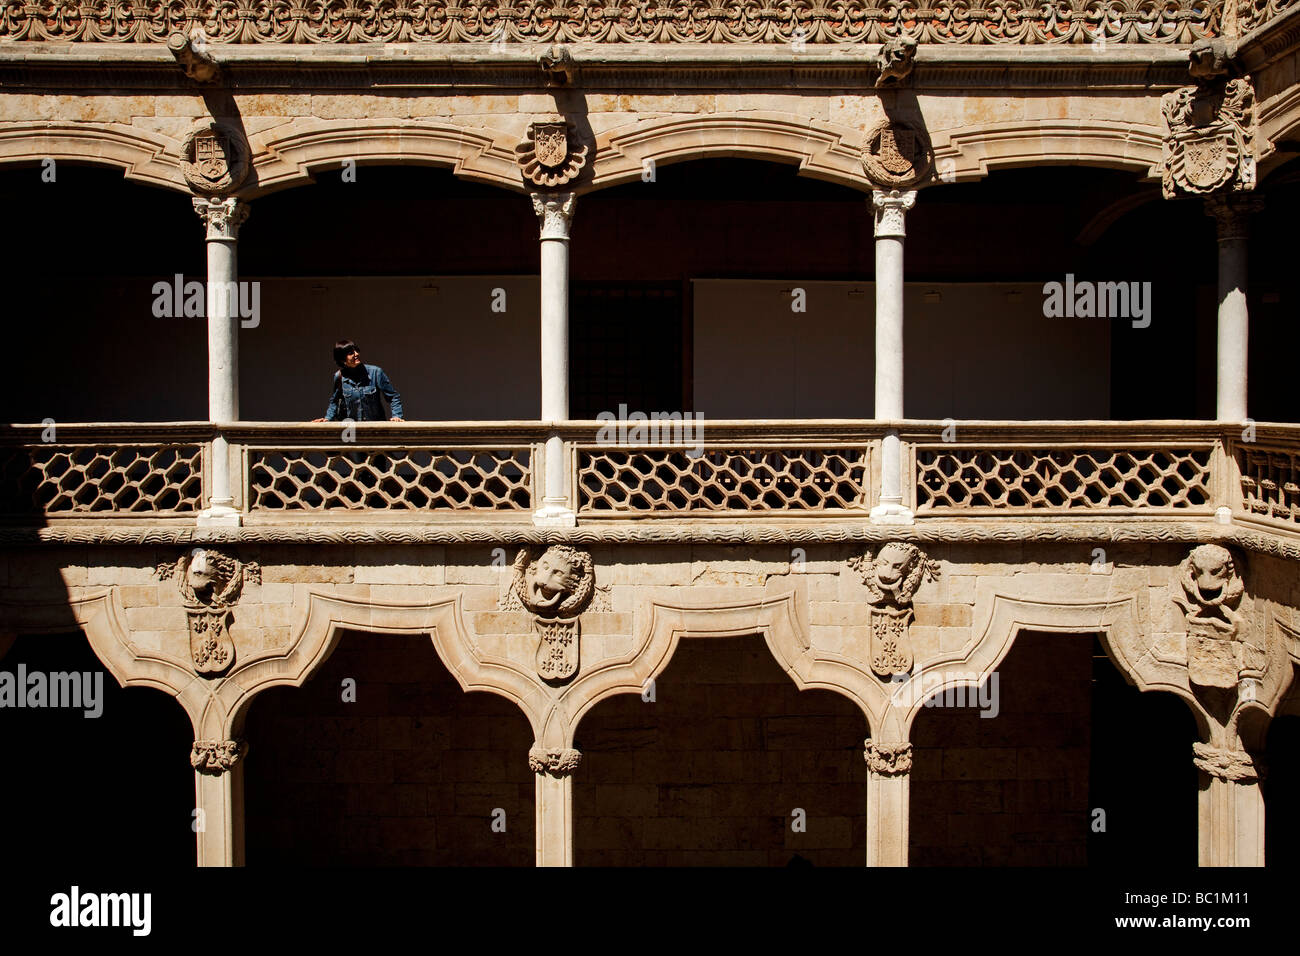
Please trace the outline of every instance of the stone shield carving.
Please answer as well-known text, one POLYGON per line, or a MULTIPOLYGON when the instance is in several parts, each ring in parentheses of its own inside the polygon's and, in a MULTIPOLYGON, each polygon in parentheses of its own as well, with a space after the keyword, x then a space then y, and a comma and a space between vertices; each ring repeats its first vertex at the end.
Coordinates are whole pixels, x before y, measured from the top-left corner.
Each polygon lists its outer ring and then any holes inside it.
POLYGON ((910 640, 910 626, 914 613, 912 603, 914 596, 922 581, 935 579, 939 572, 938 565, 913 544, 890 542, 881 547, 874 557, 870 553, 850 559, 849 566, 860 574, 870 594, 868 602, 871 606, 869 625, 869 660, 872 671, 884 679, 910 672, 915 662, 910 640))
POLYGON ((1248 190, 1255 186, 1254 119, 1254 91, 1248 76, 1236 79, 1180 88, 1164 95, 1161 104, 1168 131, 1164 140, 1164 166, 1161 186, 1166 199, 1182 194, 1207 194, 1221 189, 1248 190))
POLYGON ((181 155, 182 172, 186 181, 196 193, 213 195, 225 194, 238 188, 247 177, 249 170, 249 148, 241 131, 216 121, 206 121, 195 127, 184 140, 181 155))
POLYGON ((920 183, 931 171, 933 159, 928 138, 923 129, 905 122, 887 120, 873 127, 867 134, 862 152, 862 162, 867 177, 874 185, 899 189, 920 183))
POLYGON ((1171 600, 1184 611, 1187 630, 1186 640, 1188 676, 1193 685, 1206 688, 1236 688, 1241 679, 1262 679, 1266 663, 1265 651, 1253 641, 1250 618, 1239 609, 1246 589, 1231 552, 1219 545, 1207 544, 1195 547, 1179 566, 1174 580, 1170 582, 1171 600))
POLYGON ((196 548, 174 562, 159 564, 155 572, 164 580, 174 577, 184 599, 189 624, 190 650, 195 673, 212 678, 227 672, 235 662, 236 650, 228 628, 232 608, 239 598, 245 579, 261 581, 260 567, 255 563, 244 563, 212 550, 196 548))
POLYGON ((573 181, 584 166, 588 150, 587 146, 577 144, 576 132, 572 123, 563 120, 533 123, 527 130, 524 142, 516 146, 516 158, 526 182, 543 187, 561 187, 573 181))
POLYGON ((516 557, 511 588, 511 598, 534 615, 534 630, 538 639, 535 661, 538 675, 545 681, 566 682, 576 676, 580 667, 579 646, 580 634, 579 615, 589 605, 595 590, 594 568, 589 554, 565 545, 554 545, 534 560, 529 548, 522 549, 516 557))

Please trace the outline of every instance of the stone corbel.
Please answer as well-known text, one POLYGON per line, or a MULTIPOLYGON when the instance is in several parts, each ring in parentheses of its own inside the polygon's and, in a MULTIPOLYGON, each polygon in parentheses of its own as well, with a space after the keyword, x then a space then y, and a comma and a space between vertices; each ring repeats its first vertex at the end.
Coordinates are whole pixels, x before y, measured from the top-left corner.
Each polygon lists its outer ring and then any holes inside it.
POLYGON ((168 36, 167 47, 189 78, 201 83, 215 82, 220 76, 220 66, 208 50, 201 31, 195 31, 196 35, 190 36, 179 31, 168 36))

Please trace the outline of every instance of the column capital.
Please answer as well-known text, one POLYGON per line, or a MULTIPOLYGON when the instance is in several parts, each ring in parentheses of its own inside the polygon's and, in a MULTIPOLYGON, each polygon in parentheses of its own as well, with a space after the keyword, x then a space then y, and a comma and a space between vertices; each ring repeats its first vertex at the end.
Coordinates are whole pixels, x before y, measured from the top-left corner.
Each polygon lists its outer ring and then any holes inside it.
POLYGON ((1248 219, 1253 214, 1263 210, 1263 202, 1259 196, 1228 193, 1217 193, 1206 197, 1204 201, 1204 212, 1216 220, 1218 241, 1248 237, 1248 219))
POLYGON ((874 234, 876 238, 903 238, 905 234, 905 214, 916 204, 917 190, 873 190, 871 201, 875 215, 875 227, 874 234))
POLYGON ((535 192, 530 194, 534 211, 538 218, 540 230, 540 239, 545 240, 551 239, 568 240, 572 221, 576 205, 576 194, 572 192, 542 193, 535 192))
POLYGON ((534 747, 530 749, 528 757, 530 769, 538 775, 550 775, 554 777, 567 777, 579 766, 582 756, 581 752, 572 748, 556 750, 534 747))
POLYGON ((1206 744, 1193 742, 1194 762, 1198 769, 1216 778, 1242 783, 1254 783, 1265 777, 1265 768, 1262 760, 1243 750, 1235 750, 1216 747, 1206 744))
POLYGON ((200 773, 218 775, 229 771, 248 750, 244 741, 228 740, 223 741, 205 740, 195 740, 192 747, 191 758, 191 766, 200 773))
POLYGON ((223 198, 194 197, 193 202, 194 208, 206 227, 206 241, 235 241, 238 237, 239 228, 248 217, 250 212, 249 204, 233 197, 223 198))
POLYGON ((912 744, 908 742, 884 743, 868 738, 864 742, 864 757, 869 769, 873 773, 885 776, 898 776, 910 774, 912 767, 912 744))

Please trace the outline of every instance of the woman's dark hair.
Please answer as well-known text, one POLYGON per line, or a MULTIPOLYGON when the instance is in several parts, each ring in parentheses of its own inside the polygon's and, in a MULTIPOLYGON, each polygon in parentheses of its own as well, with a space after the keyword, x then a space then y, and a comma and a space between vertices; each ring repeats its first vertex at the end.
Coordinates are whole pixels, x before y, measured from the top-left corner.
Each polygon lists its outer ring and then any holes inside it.
POLYGON ((333 349, 333 354, 336 364, 341 367, 345 367, 345 359, 351 352, 355 350, 359 351, 355 342, 349 339, 342 339, 337 341, 333 349))

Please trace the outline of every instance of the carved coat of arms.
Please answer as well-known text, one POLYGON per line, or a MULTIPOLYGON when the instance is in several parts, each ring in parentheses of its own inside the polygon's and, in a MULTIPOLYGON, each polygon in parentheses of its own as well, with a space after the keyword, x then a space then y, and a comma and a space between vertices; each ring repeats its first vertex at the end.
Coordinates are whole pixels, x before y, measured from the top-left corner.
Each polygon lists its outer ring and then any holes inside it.
POLYGON ((850 559, 849 565, 862 576, 863 582, 871 594, 869 602, 872 606, 869 625, 869 660, 872 671, 882 677, 889 678, 912 671, 915 661, 910 639, 910 625, 914 615, 913 598, 922 581, 938 578, 939 565, 913 544, 890 542, 882 546, 873 559, 870 553, 850 559))
POLYGON ((225 194, 238 188, 249 174, 249 149, 241 132, 215 121, 209 121, 200 124, 189 133, 182 146, 182 172, 188 184, 198 193, 213 195, 225 194))
POLYGON ((237 602, 245 579, 261 581, 260 567, 254 562, 244 563, 212 550, 197 548, 175 561, 158 564, 156 572, 162 580, 174 577, 184 599, 189 625, 190 649, 194 669, 200 676, 215 677, 227 672, 235 662, 236 650, 228 628, 232 607, 237 602))
POLYGON ((915 185, 929 174, 933 159, 927 138, 923 130, 903 122, 887 121, 876 126, 867 134, 862 153, 863 166, 869 180, 878 187, 899 188, 915 185))
POLYGON ((533 614, 538 643, 535 660, 538 675, 546 681, 565 682, 575 677, 580 667, 579 646, 580 632, 579 615, 589 604, 595 590, 594 568, 589 554, 565 545, 554 545, 534 559, 530 549, 523 548, 516 557, 510 591, 511 599, 533 614))
POLYGON ((585 163, 588 147, 577 143, 575 131, 571 123, 561 120, 534 123, 527 129, 524 142, 516 146, 516 157, 525 180, 537 186, 548 187, 564 186, 576 178, 585 163))
POLYGON ((1161 187, 1166 198, 1174 198, 1180 193, 1203 194, 1226 188, 1249 190, 1255 185, 1254 120, 1254 91, 1248 76, 1227 81, 1180 88, 1164 95, 1160 104, 1169 131, 1164 140, 1164 168, 1161 187))
POLYGON ((1266 663, 1265 650, 1253 642, 1249 617, 1239 609, 1246 587, 1238 572, 1231 552, 1219 545, 1206 544, 1196 547, 1180 565, 1170 588, 1170 599, 1184 611, 1187 630, 1187 665, 1190 684, 1210 688, 1236 688, 1240 680, 1262 678, 1266 663))

